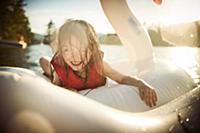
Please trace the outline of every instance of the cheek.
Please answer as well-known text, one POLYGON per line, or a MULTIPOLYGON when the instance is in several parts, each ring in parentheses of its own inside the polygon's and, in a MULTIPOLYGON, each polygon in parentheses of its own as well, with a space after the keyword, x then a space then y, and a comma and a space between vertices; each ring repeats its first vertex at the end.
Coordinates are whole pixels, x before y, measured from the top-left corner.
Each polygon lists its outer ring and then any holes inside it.
POLYGON ((83 59, 82 61, 87 64, 89 61, 91 57, 91 53, 90 52, 86 52, 88 53, 85 53, 82 55, 83 59))
POLYGON ((87 57, 87 61, 89 61, 92 55, 92 52, 90 50, 87 52, 87 56, 85 57, 87 57))
POLYGON ((63 53, 62 55, 65 62, 70 60, 71 59, 71 55, 67 53, 63 53))
POLYGON ((65 61, 66 64, 73 68, 73 66, 70 61, 65 61))

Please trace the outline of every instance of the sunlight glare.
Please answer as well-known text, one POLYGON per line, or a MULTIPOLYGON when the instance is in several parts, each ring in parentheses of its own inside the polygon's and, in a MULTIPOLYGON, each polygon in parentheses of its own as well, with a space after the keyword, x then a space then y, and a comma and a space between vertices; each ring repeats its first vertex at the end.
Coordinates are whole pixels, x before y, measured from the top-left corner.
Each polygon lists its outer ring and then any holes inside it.
POLYGON ((120 121, 126 124, 131 124, 132 126, 132 124, 136 126, 142 127, 149 126, 154 126, 159 124, 160 122, 161 124, 161 120, 159 119, 147 117, 140 116, 136 116, 132 117, 124 115, 125 114, 121 114, 115 115, 117 114, 111 114, 111 116, 112 118, 118 120, 116 121, 120 121))
POLYGON ((189 47, 181 47, 181 49, 177 47, 173 47, 175 48, 171 51, 171 61, 175 64, 184 68, 190 68, 194 66, 192 65, 194 65, 196 61, 195 62, 195 58, 194 54, 195 56, 193 49, 189 47))
POLYGON ((164 25, 160 27, 160 30, 162 37, 163 40, 169 42, 170 44, 177 45, 194 46, 198 45, 198 28, 196 24, 197 23, 192 22, 190 23, 183 23, 171 25, 164 25))

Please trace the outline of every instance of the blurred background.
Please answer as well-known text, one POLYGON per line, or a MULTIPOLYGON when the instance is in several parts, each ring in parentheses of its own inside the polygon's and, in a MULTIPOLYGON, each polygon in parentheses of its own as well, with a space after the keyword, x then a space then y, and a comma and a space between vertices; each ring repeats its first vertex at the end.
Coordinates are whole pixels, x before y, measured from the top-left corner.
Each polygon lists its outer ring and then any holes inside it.
MULTIPOLYGON (((111 63, 128 57, 127 53, 120 40, 104 14, 100 4, 99 0, 41 0, 0 0, 0 66, 9 66, 22 67, 41 72, 41 69, 39 65, 39 58, 42 56, 52 56, 52 52, 49 45, 53 38, 53 33, 64 23, 66 19, 72 18, 85 20, 92 24, 97 32, 101 47, 105 53, 105 60, 111 63)), ((155 57, 162 58, 168 60, 187 70, 198 84, 199 81, 200 69, 199 65, 200 61, 200 10, 200 0, 164 0, 161 6, 157 5, 150 0, 127 0, 129 6, 132 11, 138 18, 147 30, 151 38, 152 43, 154 47, 155 57)))

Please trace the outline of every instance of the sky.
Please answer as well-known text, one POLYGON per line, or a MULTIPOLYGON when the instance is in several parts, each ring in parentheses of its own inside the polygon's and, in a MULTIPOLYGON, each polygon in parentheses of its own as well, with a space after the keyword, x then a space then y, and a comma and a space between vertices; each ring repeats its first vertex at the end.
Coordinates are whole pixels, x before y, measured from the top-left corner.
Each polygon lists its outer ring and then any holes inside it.
MULTIPOLYGON (((115 32, 104 14, 103 10, 100 4, 99 0, 26 0, 27 6, 25 7, 26 13, 29 19, 31 28, 33 32, 41 34, 45 34, 46 32, 48 22, 51 20, 55 23, 56 29, 64 23, 66 19, 72 18, 77 19, 81 19, 85 20, 94 26, 95 30, 99 33, 113 33, 115 32)), ((129 6, 132 11, 138 18, 143 24, 150 25, 154 25, 162 23, 165 24, 170 24, 182 22, 195 20, 200 19, 200 0, 164 0, 163 5, 159 6, 153 3, 152 0, 127 0, 129 6)))

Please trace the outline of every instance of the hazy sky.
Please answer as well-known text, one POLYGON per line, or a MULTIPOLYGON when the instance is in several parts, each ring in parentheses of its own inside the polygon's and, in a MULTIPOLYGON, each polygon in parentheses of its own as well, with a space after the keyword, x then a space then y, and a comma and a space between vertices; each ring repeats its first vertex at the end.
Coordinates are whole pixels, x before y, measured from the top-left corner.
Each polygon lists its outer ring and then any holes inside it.
MULTIPOLYGON (((114 32, 114 30, 105 16, 101 7, 99 0, 27 0, 27 6, 25 7, 26 13, 29 19, 31 25, 32 31, 37 33, 44 34, 46 31, 46 26, 51 19, 54 22, 57 28, 62 24, 63 24, 65 20, 69 18, 82 19, 86 20, 94 26, 97 32, 101 33, 114 32)), ((200 0, 164 0, 163 4, 160 6, 155 5, 151 0, 128 0, 128 3, 131 9, 138 17, 142 22, 147 24, 164 23, 166 24, 171 23, 182 22, 190 20, 195 20, 200 17, 200 0)))

